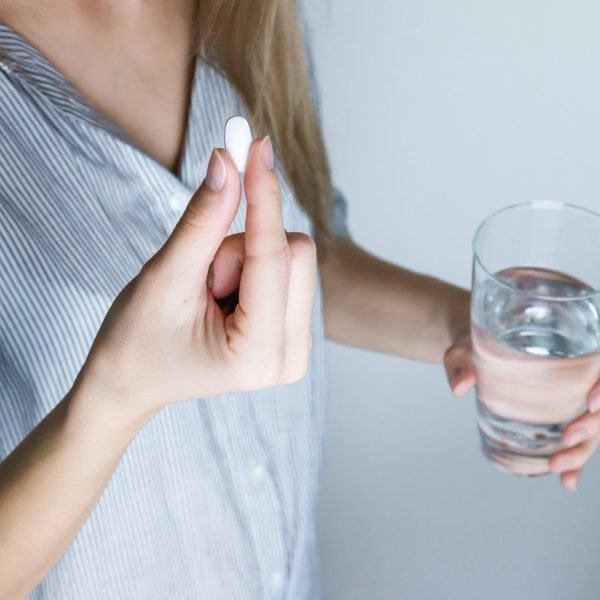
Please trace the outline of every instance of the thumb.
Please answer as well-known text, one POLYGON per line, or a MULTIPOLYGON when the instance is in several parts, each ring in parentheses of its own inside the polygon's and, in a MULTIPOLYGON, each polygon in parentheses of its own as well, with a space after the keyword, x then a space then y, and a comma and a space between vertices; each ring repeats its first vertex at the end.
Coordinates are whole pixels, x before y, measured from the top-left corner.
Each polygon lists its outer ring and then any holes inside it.
POLYGON ((463 396, 469 392, 475 384, 476 378, 472 362, 472 347, 470 342, 470 338, 465 338, 458 341, 448 348, 444 355, 443 361, 448 381, 453 393, 457 396, 463 396))
POLYGON ((163 258, 169 269, 175 270, 177 274, 196 279, 204 282, 210 265, 234 218, 240 203, 241 187, 239 174, 229 154, 223 149, 214 149, 210 158, 205 179, 192 197, 180 219, 163 248, 163 258))

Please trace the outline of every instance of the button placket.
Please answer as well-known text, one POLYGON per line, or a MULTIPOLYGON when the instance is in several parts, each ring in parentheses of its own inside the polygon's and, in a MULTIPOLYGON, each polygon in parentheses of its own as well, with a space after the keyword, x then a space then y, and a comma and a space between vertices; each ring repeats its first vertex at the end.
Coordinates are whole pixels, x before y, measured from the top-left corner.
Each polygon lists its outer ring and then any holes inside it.
POLYGON ((233 409, 236 404, 225 400, 218 407, 219 417, 226 420, 232 431, 244 431, 244 434, 231 437, 226 447, 233 466, 237 471, 236 477, 244 495, 251 533, 259 561, 263 585, 266 598, 279 599, 284 587, 284 577, 287 561, 287 550, 283 525, 283 509, 272 476, 269 459, 258 436, 248 433, 248 419, 244 413, 233 409))
POLYGON ((250 479, 254 484, 258 484, 264 479, 266 471, 265 465, 255 460, 252 460, 250 463, 249 475, 250 479))
POLYGON ((278 571, 271 574, 270 580, 270 591, 273 599, 279 598, 283 590, 284 582, 284 574, 278 571))

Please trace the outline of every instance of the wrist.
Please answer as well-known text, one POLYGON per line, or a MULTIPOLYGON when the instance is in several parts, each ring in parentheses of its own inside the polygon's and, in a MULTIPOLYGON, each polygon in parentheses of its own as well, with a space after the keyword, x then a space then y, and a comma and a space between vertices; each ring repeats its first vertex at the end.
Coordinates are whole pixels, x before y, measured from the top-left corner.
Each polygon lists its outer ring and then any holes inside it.
POLYGON ((109 379, 96 373, 85 364, 65 398, 67 419, 79 430, 95 429, 107 434, 116 434, 134 435, 160 410, 142 410, 135 401, 126 394, 118 390, 111 384, 109 379))
POLYGON ((455 286, 450 286, 446 315, 447 323, 446 327, 448 332, 449 346, 464 338, 470 336, 470 304, 471 294, 469 290, 455 286))

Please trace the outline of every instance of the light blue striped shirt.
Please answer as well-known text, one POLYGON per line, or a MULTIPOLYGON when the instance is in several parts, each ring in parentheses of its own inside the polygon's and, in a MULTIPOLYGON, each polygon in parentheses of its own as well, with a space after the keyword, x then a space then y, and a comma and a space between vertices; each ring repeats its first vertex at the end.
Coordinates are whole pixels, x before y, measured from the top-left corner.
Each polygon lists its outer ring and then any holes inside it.
MULTIPOLYGON (((4 458, 68 391, 87 354, 95 334, 113 299, 166 239, 204 175, 212 147, 222 146, 224 122, 233 114, 246 114, 246 107, 226 79, 198 59, 180 172, 176 176, 131 144, 112 122, 95 110, 34 47, 8 27, 0 23, 0 459, 4 458)), ((321 286, 317 287, 312 323, 313 344, 309 373, 297 383, 251 392, 200 399, 164 408, 134 439, 92 513, 66 553, 30 597, 35 600, 238 599, 312 599, 319 598, 315 532, 324 405, 327 390, 321 286)), ((310 220, 298 204, 277 160, 285 227, 290 231, 312 232, 310 220)), ((347 235, 344 198, 336 191, 334 233, 347 235)), ((243 201, 229 233, 244 231, 245 205, 243 201)))

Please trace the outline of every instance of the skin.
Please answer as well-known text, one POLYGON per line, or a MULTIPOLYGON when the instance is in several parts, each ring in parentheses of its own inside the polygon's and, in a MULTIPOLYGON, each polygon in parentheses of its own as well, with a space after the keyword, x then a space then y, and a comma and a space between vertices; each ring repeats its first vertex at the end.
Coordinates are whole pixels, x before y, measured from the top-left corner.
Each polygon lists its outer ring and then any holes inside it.
MULTIPOLYGON (((292 382, 306 375, 311 344, 310 321, 318 266, 323 284, 326 335, 332 341, 413 359, 444 364, 453 393, 463 397, 475 384, 469 333, 469 292, 432 278, 414 273, 373 256, 348 239, 336 238, 332 254, 319 266, 313 239, 301 233, 287 233, 283 226, 277 178, 271 167, 270 141, 262 137, 252 145, 245 182, 248 207, 245 233, 225 237, 240 201, 240 181, 229 155, 223 150, 214 151, 208 174, 167 242, 117 298, 104 321, 79 376, 65 398, 0 465, 0 598, 23 598, 42 580, 71 542, 92 509, 129 443, 147 422, 167 403, 292 382), (239 288, 239 303, 233 313, 222 310, 217 301, 239 288)), ((112 119, 139 148, 176 174, 184 136, 190 87, 192 35, 189 25, 192 2, 107 2, 70 1, 0 2, 0 19, 32 41, 84 95, 112 119)), ((565 442, 582 429, 586 437, 553 458, 551 466, 567 489, 574 490, 583 466, 600 443, 600 413, 590 412, 600 401, 600 384, 589 393, 590 411, 565 430, 565 442)))

